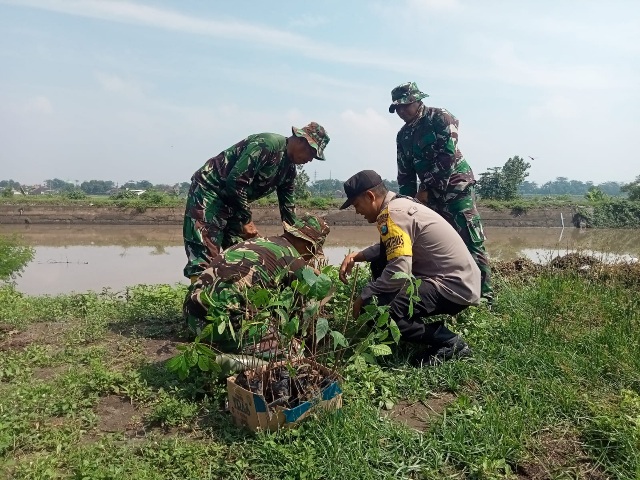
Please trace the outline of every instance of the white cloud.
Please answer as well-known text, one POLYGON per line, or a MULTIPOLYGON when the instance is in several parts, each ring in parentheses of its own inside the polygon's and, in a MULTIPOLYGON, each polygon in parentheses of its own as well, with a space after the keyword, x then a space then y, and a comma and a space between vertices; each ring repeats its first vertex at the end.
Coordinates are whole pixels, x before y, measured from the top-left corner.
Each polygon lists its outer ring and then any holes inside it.
POLYGON ((191 16, 174 11, 120 1, 78 0, 3 0, 4 3, 13 3, 20 6, 37 8, 61 13, 110 21, 143 25, 168 30, 228 39, 267 49, 271 48, 290 51, 307 58, 353 65, 365 65, 392 71, 404 71, 412 69, 415 63, 412 59, 398 60, 396 56, 386 55, 379 52, 351 48, 313 41, 306 37, 285 31, 230 19, 215 20, 191 16))
POLYGON ((42 114, 49 115, 53 113, 53 108, 52 104, 48 98, 43 96, 37 96, 29 99, 25 104, 22 110, 28 114, 42 114))
POLYGON ((535 119, 544 118, 570 119, 578 117, 579 111, 579 107, 564 96, 557 95, 548 99, 540 105, 536 105, 529 108, 528 112, 531 117, 535 119))

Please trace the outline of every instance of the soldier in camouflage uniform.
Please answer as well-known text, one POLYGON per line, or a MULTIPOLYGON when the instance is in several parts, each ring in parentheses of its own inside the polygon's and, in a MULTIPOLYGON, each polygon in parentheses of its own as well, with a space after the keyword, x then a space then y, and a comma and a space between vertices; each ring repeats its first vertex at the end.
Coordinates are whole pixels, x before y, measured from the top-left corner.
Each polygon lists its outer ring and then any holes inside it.
POLYGON ((294 204, 294 183, 296 175, 296 165, 306 164, 314 158, 325 161, 324 150, 330 140, 324 128, 313 121, 302 129, 292 127, 292 136, 288 137, 272 133, 253 134, 207 161, 204 166, 194 173, 187 200, 183 229, 184 243, 188 261, 183 274, 194 281, 220 251, 242 240, 256 236, 258 233, 252 221, 249 203, 276 191, 282 220, 290 224, 295 223, 296 218, 294 204))
MULTIPOLYGON (((290 285, 313 259, 322 254, 322 247, 330 229, 324 219, 307 214, 298 219, 294 224, 283 222, 284 235, 263 238, 259 237, 243 241, 225 250, 213 259, 209 266, 190 287, 183 308, 185 318, 190 329, 199 334, 207 316, 215 317, 216 308, 228 313, 237 332, 245 319, 250 319, 256 312, 255 308, 246 302, 246 290, 256 284, 266 288, 276 288, 290 285)), ((219 336, 214 328, 213 341, 220 350, 230 352, 236 351, 239 346, 239 340, 234 340, 227 329, 219 336)), ((242 343, 251 346, 267 335, 266 326, 250 331, 242 343)))
POLYGON ((392 90, 392 102, 389 108, 390 113, 396 112, 405 123, 397 135, 397 158, 399 193, 405 195, 414 197, 440 214, 453 226, 463 239, 481 272, 482 284, 482 297, 491 302, 493 295, 490 264, 484 244, 485 238, 481 220, 475 202, 475 179, 471 168, 457 147, 458 137, 458 120, 445 109, 428 107, 420 100, 429 96, 420 91, 414 82, 409 82, 400 85, 392 90), (420 181, 419 187, 416 178, 420 181))

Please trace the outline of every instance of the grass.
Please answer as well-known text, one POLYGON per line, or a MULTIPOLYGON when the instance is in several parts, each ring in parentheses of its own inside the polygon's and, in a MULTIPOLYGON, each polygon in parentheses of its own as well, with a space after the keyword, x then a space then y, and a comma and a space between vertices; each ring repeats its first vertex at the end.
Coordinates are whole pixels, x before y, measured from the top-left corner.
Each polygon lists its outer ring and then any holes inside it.
POLYGON ((125 292, 44 297, 23 296, 8 286, 0 290, 0 477, 34 479, 64 478, 85 479, 206 479, 229 478, 265 479, 530 478, 640 478, 640 304, 636 271, 626 270, 624 276, 543 271, 539 275, 498 277, 499 296, 492 311, 473 307, 457 318, 452 328, 463 333, 475 352, 472 360, 452 362, 430 369, 414 369, 406 363, 412 349, 403 345, 379 367, 345 371, 344 406, 339 412, 309 419, 293 430, 255 435, 236 428, 224 408, 225 386, 200 374, 181 382, 164 368, 164 363, 185 338, 180 318, 184 287, 139 286, 125 292), (436 412, 432 411, 422 432, 386 418, 382 405, 403 400, 424 403, 426 413, 445 392, 451 400, 436 412))

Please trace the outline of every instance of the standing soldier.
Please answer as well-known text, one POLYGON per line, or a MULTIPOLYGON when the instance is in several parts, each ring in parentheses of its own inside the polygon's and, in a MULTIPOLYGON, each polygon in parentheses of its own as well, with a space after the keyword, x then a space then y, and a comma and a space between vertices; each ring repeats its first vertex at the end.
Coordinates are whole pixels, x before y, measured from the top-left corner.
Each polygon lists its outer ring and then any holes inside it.
POLYGON ((296 220, 294 201, 294 183, 296 175, 296 165, 303 165, 315 158, 325 161, 324 150, 330 139, 324 128, 314 121, 302 128, 292 127, 292 135, 288 137, 272 133, 263 133, 251 135, 207 161, 204 166, 194 173, 187 200, 183 229, 184 243, 188 261, 183 274, 193 282, 219 252, 243 239, 255 237, 258 233, 252 219, 249 203, 276 191, 282 220, 293 225, 296 220))
POLYGON ((491 304, 493 292, 491 285, 491 271, 484 243, 485 239, 481 219, 476 206, 474 188, 476 182, 471 168, 458 149, 458 120, 445 109, 428 107, 420 100, 429 96, 420 91, 415 82, 408 82, 398 86, 392 90, 392 102, 388 109, 391 114, 395 112, 406 124, 397 133, 397 178, 400 194, 414 197, 438 213, 448 221, 460 235, 479 268, 481 273, 481 295, 491 304), (416 177, 421 181, 418 187, 416 177))

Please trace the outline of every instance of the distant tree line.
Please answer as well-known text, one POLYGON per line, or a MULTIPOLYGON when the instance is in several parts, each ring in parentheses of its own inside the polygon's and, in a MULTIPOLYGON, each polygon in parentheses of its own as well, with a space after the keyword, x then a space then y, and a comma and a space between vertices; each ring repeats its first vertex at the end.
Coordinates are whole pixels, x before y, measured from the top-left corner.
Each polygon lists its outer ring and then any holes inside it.
POLYGON ((525 181, 519 186, 519 194, 559 195, 586 195, 590 190, 597 189, 610 196, 621 196, 624 192, 622 189, 625 183, 610 181, 597 184, 591 181, 584 182, 576 180, 570 180, 566 177, 557 177, 556 179, 539 185, 534 182, 525 181))
MULTIPOLYGON (((512 200, 522 195, 564 195, 583 196, 592 200, 598 200, 611 196, 626 196, 631 200, 640 200, 640 176, 628 184, 611 181, 596 184, 590 180, 586 182, 560 177, 542 184, 525 180, 532 165, 517 155, 508 159, 502 167, 492 167, 478 176, 477 192, 481 198, 499 200, 512 200)), ((142 190, 180 196, 186 195, 190 186, 190 181, 172 184, 154 184, 147 180, 131 180, 121 185, 109 180, 67 181, 55 178, 45 180, 42 185, 45 191, 65 194, 69 196, 96 195, 126 196, 125 192, 133 190, 142 190)), ((295 187, 296 198, 305 199, 311 197, 327 197, 334 198, 343 196, 343 180, 333 179, 322 179, 311 183, 307 173, 299 167, 295 187)), ((13 195, 13 190, 28 193, 28 188, 23 189, 20 183, 11 179, 0 181, 0 191, 4 197, 13 195)), ((384 183, 391 191, 398 191, 398 181, 385 179, 384 183)))

